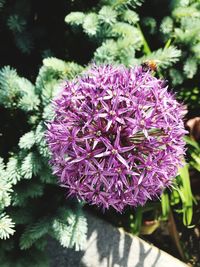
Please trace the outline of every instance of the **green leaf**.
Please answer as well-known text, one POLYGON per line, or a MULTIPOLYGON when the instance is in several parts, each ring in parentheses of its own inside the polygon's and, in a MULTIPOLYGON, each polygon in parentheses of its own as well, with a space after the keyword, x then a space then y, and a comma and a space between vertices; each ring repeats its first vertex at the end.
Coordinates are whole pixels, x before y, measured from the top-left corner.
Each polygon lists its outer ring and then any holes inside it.
POLYGON ((162 193, 161 198, 162 215, 162 217, 165 221, 166 220, 168 219, 169 211, 170 213, 170 208, 169 197, 166 191, 162 193))
POLYGON ((199 150, 197 155, 194 151, 193 153, 192 151, 191 156, 194 161, 195 162, 191 161, 190 163, 194 168, 200 172, 200 159, 199 150))
POLYGON ((197 149, 200 149, 200 147, 198 143, 194 140, 189 137, 190 136, 185 136, 184 139, 186 142, 188 144, 197 149))
POLYGON ((171 206, 176 205, 180 202, 180 197, 178 192, 177 189, 173 189, 170 195, 170 205, 173 205, 171 206))
POLYGON ((179 187, 179 191, 178 191, 182 200, 183 206, 183 222, 186 226, 191 224, 193 212, 193 197, 190 184, 190 180, 188 166, 186 163, 183 167, 179 169, 179 174, 182 184, 183 185, 179 187))
POLYGON ((143 210, 142 207, 137 207, 133 216, 133 213, 131 216, 131 222, 130 224, 132 233, 136 235, 138 235, 140 232, 141 227, 142 223, 142 214, 143 210))

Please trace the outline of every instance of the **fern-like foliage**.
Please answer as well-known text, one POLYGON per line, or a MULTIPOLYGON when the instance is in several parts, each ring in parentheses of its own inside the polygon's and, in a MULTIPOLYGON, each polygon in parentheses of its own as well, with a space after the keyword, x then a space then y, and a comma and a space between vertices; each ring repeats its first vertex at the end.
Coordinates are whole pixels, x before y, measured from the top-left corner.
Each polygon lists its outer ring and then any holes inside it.
POLYGON ((9 182, 14 185, 17 184, 18 180, 19 182, 21 178, 20 165, 19 161, 17 157, 18 156, 12 156, 14 157, 10 157, 7 163, 6 168, 6 175, 9 182))
POLYGON ((7 176, 5 166, 1 157, 0 159, 0 211, 4 209, 5 207, 9 206, 11 201, 11 197, 10 193, 12 192, 12 184, 9 180, 7 176))
POLYGON ((79 74, 83 71, 83 67, 73 62, 66 62, 62 60, 58 59, 54 57, 50 57, 43 60, 43 65, 48 68, 54 70, 55 73, 59 72, 59 74, 61 78, 70 79, 74 78, 77 74, 79 74))
MULTIPOLYGON (((15 70, 9 67, 0 68, 0 105, 12 112, 18 109, 23 111, 27 119, 27 123, 29 131, 23 134, 19 139, 18 146, 13 148, 13 152, 10 152, 6 166, 0 158, 0 211, 3 215, 0 218, 0 238, 6 239, 14 234, 14 222, 16 225, 16 230, 19 224, 21 231, 9 239, 14 242, 9 251, 11 257, 5 258, 7 251, 0 241, 1 258, 12 266, 25 266, 26 262, 25 255, 23 264, 19 258, 16 265, 12 260, 16 254, 15 249, 27 250, 25 249, 34 250, 33 255, 36 255, 35 250, 41 250, 45 251, 47 235, 54 233, 59 233, 59 237, 54 236, 65 246, 75 246, 77 250, 82 247, 82 242, 85 242, 87 226, 84 216, 78 211, 74 210, 66 213, 67 203, 64 195, 60 190, 58 186, 56 177, 52 175, 52 171, 49 166, 50 153, 46 142, 45 133, 46 129, 45 124, 46 120, 51 119, 54 115, 51 103, 52 98, 57 94, 60 89, 60 85, 65 78, 70 79, 75 77, 78 73, 82 72, 83 68, 77 64, 52 57, 43 59, 43 64, 36 79, 35 85, 28 80, 19 76, 15 70), (65 222, 66 227, 57 232, 54 228, 56 221, 65 222), (66 207, 58 215, 57 210, 66 202, 66 207), (9 206, 9 214, 4 210, 9 206), (13 244, 17 244, 15 248, 13 244)), ((39 266, 37 262, 41 263, 41 257, 36 257, 34 266, 39 266)))
POLYGON ((193 79, 198 71, 199 63, 198 56, 199 58, 200 38, 200 5, 197 1, 177 0, 172 4, 171 16, 164 17, 160 26, 160 31, 162 32, 162 36, 165 41, 169 39, 173 40, 174 45, 183 49, 182 58, 182 67, 183 77, 186 79, 193 79))
POLYGON ((93 13, 90 13, 86 15, 85 16, 83 23, 83 29, 89 36, 93 36, 97 34, 98 30, 98 25, 99 23, 97 14, 93 13))
POLYGON ((16 70, 13 69, 8 66, 0 70, 0 103, 6 107, 9 108, 17 108, 17 107, 25 111, 28 111, 37 110, 39 103, 40 103, 39 98, 35 93, 35 91, 34 87, 31 82, 24 78, 22 78, 17 74, 16 70))
POLYGON ((146 17, 143 19, 143 23, 146 27, 147 28, 149 33, 151 34, 155 34, 157 30, 157 24, 156 20, 152 17, 146 17))
POLYGON ((33 244, 35 242, 42 237, 47 234, 50 228, 51 222, 48 218, 42 218, 38 222, 31 224, 33 225, 28 225, 20 238, 20 247, 22 250, 30 248, 33 244))
POLYGON ((14 234, 15 230, 12 228, 14 228, 14 224, 11 218, 7 215, 5 215, 4 213, 0 215, 0 239, 8 239, 10 236, 14 234))
POLYGON ((124 21, 129 23, 130 24, 134 25, 139 21, 139 17, 137 13, 134 11, 129 9, 125 9, 122 13, 122 17, 124 21))
POLYGON ((11 218, 7 215, 6 214, 4 210, 7 207, 11 204, 11 193, 13 192, 12 188, 12 184, 9 180, 7 176, 6 169, 5 165, 2 158, 0 158, 0 239, 6 239, 13 235, 15 231, 14 228, 14 223, 11 218))
POLYGON ((115 9, 119 9, 131 7, 134 8, 137 6, 141 6, 144 1, 145 0, 105 0, 106 3, 110 5, 115 9))
POLYGON ((167 16, 168 17, 164 17, 161 23, 160 27, 160 31, 166 36, 167 35, 168 37, 170 33, 171 34, 173 30, 173 19, 171 17, 167 16))
POLYGON ((32 51, 34 47, 34 45, 32 37, 29 33, 25 31, 26 32, 18 33, 20 34, 15 34, 14 37, 16 45, 21 51, 24 55, 25 54, 29 55, 32 51))
MULTIPOLYGON (((138 26, 139 16, 134 9, 134 8, 141 5, 143 1, 119 0, 108 0, 106 1, 100 1, 100 4, 95 8, 94 8, 92 13, 72 12, 65 17, 65 22, 73 26, 82 26, 84 32, 90 37, 98 42, 98 44, 101 39, 101 43, 94 53, 94 61, 101 63, 116 63, 123 64, 127 66, 134 65, 140 63, 147 58, 151 58, 159 60, 159 65, 161 69, 165 69, 170 66, 171 66, 179 60, 181 52, 173 46, 159 49, 155 52, 151 53, 140 27, 138 26), (142 52, 144 56, 136 59, 137 51, 142 52)), ((149 27, 151 34, 155 33, 157 27, 156 20, 150 17, 142 22, 149 27)))
POLYGON ((42 103, 45 107, 49 104, 53 97, 57 94, 60 89, 60 84, 63 80, 64 79, 70 79, 76 76, 77 74, 82 72, 83 68, 79 65, 75 63, 71 62, 65 62, 62 60, 52 57, 43 60, 43 66, 40 68, 39 73, 36 79, 36 83, 35 88, 37 94, 41 96, 42 103))
POLYGON ((81 12, 73 12, 71 13, 67 16, 65 18, 65 22, 70 24, 73 25, 79 25, 83 24, 85 16, 85 14, 81 12))
POLYGON ((7 24, 9 28, 11 31, 21 33, 23 31, 24 31, 26 23, 26 21, 22 18, 17 15, 13 15, 9 16, 9 17, 7 21, 7 24))
POLYGON ((0 12, 2 10, 6 2, 6 0, 0 0, 0 12))
MULTIPOLYGON (((34 47, 33 35, 34 35, 33 31, 31 32, 30 33, 30 28, 28 24, 29 24, 32 19, 31 16, 32 16, 30 10, 31 7, 29 2, 21 0, 15 3, 9 2, 8 1, 8 5, 9 5, 7 10, 5 10, 5 15, 7 15, 3 17, 3 21, 7 27, 7 29, 11 32, 13 39, 14 42, 16 46, 21 52, 22 53, 27 55, 31 53, 34 47)), ((1 10, 1 2, 3 8, 5 0, 1 0, 0 7, 1 10)))
POLYGON ((87 223, 85 218, 80 211, 80 210, 75 214, 68 210, 61 219, 55 219, 53 223, 53 229, 56 237, 60 242, 63 247, 71 247, 71 248, 75 247, 76 252, 77 251, 84 248, 85 242, 86 244, 87 223))
POLYGON ((113 24, 116 22, 117 15, 118 15, 117 13, 112 7, 108 6, 102 6, 102 7, 99 12, 98 15, 99 20, 106 24, 112 25, 113 24))
POLYGON ((183 83, 184 78, 182 72, 181 72, 178 70, 174 68, 170 68, 169 74, 173 85, 175 86, 180 85, 183 83))
POLYGON ((192 57, 189 57, 186 61, 183 68, 185 76, 190 79, 192 79, 197 72, 198 67, 197 63, 198 64, 196 60, 192 57))
POLYGON ((175 47, 174 46, 170 46, 169 48, 160 49, 156 51, 145 57, 144 56, 144 60, 151 59, 156 61, 160 67, 161 68, 165 69, 171 66, 178 61, 181 55, 181 50, 179 50, 175 47))
POLYGON ((38 182, 37 179, 35 179, 36 181, 32 181, 33 179, 29 181, 31 182, 23 181, 15 187, 15 190, 13 194, 12 195, 12 205, 15 207, 21 207, 25 208, 27 204, 28 206, 29 201, 36 199, 42 196, 44 192, 44 187, 42 183, 38 182), (28 190, 27 188, 28 186, 28 190))
POLYGON ((33 152, 29 152, 22 161, 21 168, 21 175, 26 179, 31 179, 33 175, 37 175, 38 172, 40 168, 40 163, 39 165, 37 154, 36 156, 33 152))
POLYGON ((33 146, 35 142, 35 135, 33 131, 31 131, 23 135, 20 139, 19 143, 19 147, 22 149, 31 149, 33 146))
POLYGON ((1 104, 5 103, 7 108, 8 107, 15 106, 16 104, 14 100, 17 98, 18 98, 19 92, 17 92, 17 78, 18 78, 16 70, 13 69, 8 66, 1 69, 0 74, 0 102, 1 104))

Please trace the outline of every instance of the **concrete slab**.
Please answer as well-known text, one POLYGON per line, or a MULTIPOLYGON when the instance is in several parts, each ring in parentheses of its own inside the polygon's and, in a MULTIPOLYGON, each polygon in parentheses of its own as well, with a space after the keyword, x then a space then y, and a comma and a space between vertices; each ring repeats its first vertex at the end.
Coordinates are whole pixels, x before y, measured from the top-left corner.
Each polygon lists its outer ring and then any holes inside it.
POLYGON ((142 240, 139 238, 126 233, 122 230, 120 230, 105 222, 87 213, 88 225, 88 239, 84 251, 76 252, 72 249, 65 249, 59 246, 55 241, 51 241, 48 249, 51 259, 51 267, 186 267, 187 265, 177 259, 142 240))

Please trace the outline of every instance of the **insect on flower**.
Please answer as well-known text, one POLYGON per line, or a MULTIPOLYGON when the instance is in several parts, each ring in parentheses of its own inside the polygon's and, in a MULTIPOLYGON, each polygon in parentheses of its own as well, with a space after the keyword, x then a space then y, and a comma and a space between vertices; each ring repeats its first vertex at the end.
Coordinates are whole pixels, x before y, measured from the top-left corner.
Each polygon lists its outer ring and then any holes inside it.
POLYGON ((143 63, 142 64, 143 71, 149 71, 147 70, 157 71, 157 65, 159 61, 160 60, 148 60, 143 63))

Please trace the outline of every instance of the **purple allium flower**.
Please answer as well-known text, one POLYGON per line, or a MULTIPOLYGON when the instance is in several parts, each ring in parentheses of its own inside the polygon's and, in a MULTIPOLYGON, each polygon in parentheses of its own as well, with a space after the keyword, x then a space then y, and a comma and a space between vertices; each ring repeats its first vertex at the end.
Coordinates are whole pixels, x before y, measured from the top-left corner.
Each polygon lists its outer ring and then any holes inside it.
POLYGON ((122 66, 115 67, 111 65, 93 66, 85 74, 72 81, 67 81, 59 97, 54 101, 56 114, 54 120, 48 123, 47 139, 52 155, 51 161, 55 174, 60 178, 60 183, 69 189, 69 195, 75 195, 88 202, 104 208, 112 207, 121 212, 127 205, 133 206, 144 205, 147 200, 159 196, 165 187, 170 186, 182 161, 184 153, 184 145, 183 136, 186 132, 182 120, 184 109, 168 91, 164 81, 153 76, 150 70, 145 72, 142 67, 137 67, 128 69, 122 66))

